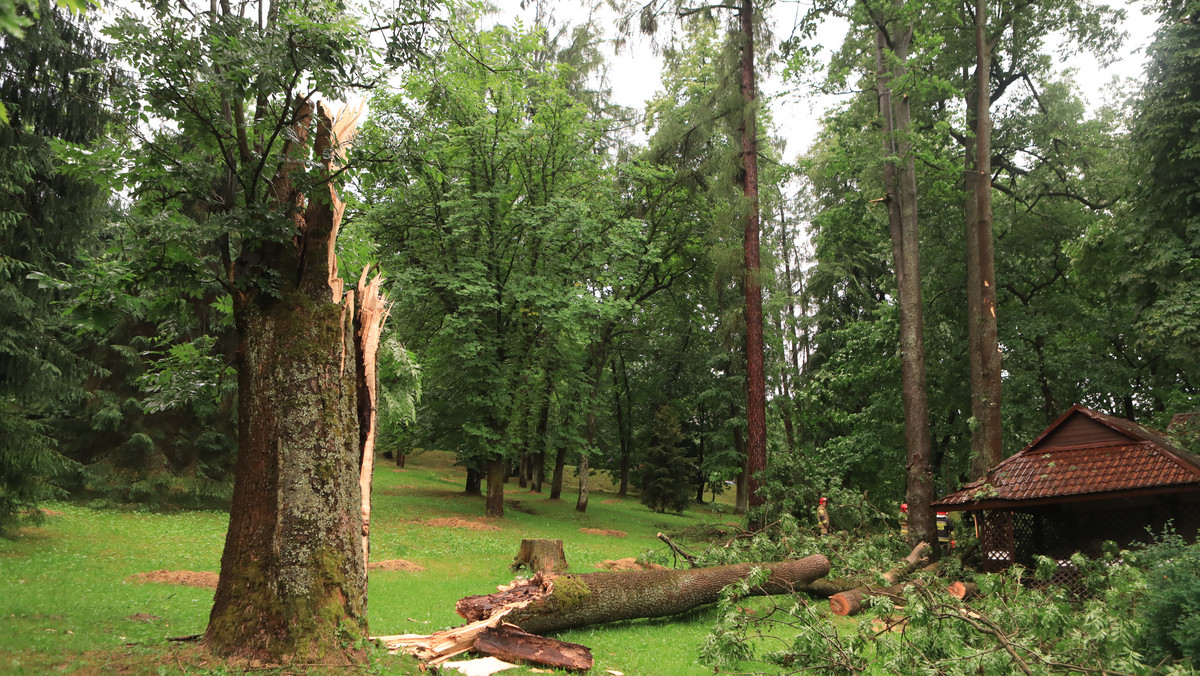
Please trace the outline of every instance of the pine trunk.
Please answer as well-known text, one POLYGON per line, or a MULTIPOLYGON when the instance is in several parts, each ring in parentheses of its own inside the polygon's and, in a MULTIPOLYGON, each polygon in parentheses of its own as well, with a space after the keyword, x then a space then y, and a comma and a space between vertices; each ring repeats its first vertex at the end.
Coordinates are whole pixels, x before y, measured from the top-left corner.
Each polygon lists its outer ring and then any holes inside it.
MULTIPOLYGON (((760 507, 766 502, 760 486, 762 480, 760 473, 766 468, 766 400, 760 257, 760 245, 756 120, 756 96, 753 28, 754 0, 741 0, 740 21, 742 36, 741 89, 744 106, 742 124, 743 191, 745 200, 744 257, 745 270, 744 287, 746 310, 747 420, 747 473, 750 509, 760 507)), ((764 515, 757 512, 750 524, 751 531, 762 527, 764 515)))

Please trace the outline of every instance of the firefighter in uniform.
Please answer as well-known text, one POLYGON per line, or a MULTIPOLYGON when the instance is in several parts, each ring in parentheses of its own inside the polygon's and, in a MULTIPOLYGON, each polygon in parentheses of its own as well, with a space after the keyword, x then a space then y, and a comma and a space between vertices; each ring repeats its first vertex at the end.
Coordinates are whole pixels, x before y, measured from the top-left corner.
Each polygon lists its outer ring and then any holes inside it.
POLYGON ((822 535, 829 535, 830 521, 826 506, 827 500, 826 496, 819 499, 819 504, 817 510, 817 516, 820 529, 822 535))
POLYGON ((936 522, 939 545, 953 549, 955 544, 953 533, 954 527, 950 520, 947 512, 937 512, 936 517, 936 522))
POLYGON ((900 525, 900 533, 903 539, 907 540, 909 531, 908 526, 908 507, 907 503, 902 503, 900 507, 899 523, 900 525))

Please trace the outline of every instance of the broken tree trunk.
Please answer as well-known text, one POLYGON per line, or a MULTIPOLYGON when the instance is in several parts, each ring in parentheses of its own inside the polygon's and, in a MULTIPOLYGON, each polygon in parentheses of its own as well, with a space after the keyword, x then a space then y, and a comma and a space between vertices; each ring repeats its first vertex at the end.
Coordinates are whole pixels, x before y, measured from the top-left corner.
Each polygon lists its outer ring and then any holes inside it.
POLYGON ((565 555, 562 540, 546 539, 522 539, 519 550, 511 567, 514 571, 524 566, 534 573, 546 572, 551 573, 564 572, 568 566, 565 555))
POLYGON ((540 575, 494 594, 462 598, 455 607, 459 615, 471 621, 492 617, 497 613, 509 611, 506 620, 533 634, 621 620, 669 616, 717 601, 723 588, 746 577, 755 568, 770 569, 769 578, 750 593, 756 595, 786 593, 800 590, 829 573, 829 561, 824 555, 813 555, 803 559, 761 564, 741 564, 685 570, 639 570, 570 575, 547 579, 540 575), (523 606, 510 610, 515 603, 523 606))
POLYGON ((593 667, 593 659, 590 649, 583 645, 556 640, 527 633, 513 625, 505 623, 495 627, 489 627, 478 635, 472 648, 473 652, 511 662, 521 662, 538 664, 561 669, 585 671, 593 667))

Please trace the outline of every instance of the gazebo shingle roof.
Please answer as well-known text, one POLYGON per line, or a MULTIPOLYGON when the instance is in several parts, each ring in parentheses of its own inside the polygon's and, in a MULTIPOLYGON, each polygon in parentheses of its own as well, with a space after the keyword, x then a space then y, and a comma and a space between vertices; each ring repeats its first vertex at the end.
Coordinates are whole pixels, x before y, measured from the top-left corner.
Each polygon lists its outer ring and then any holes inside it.
POLYGON ((1159 433, 1132 422, 1105 415, 1077 405, 1053 423, 1029 446, 991 469, 986 476, 933 503, 944 510, 1014 507, 1024 504, 1090 499, 1120 493, 1200 489, 1200 460, 1174 447, 1159 433))

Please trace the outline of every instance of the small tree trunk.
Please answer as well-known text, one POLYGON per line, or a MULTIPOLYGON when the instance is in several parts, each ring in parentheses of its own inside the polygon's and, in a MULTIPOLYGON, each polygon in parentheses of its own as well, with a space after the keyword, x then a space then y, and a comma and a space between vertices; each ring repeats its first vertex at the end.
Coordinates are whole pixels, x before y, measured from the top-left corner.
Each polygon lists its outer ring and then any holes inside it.
POLYGON ((482 474, 476 467, 470 466, 466 468, 466 479, 464 492, 468 495, 478 496, 482 495, 482 474))
POLYGON ((589 490, 588 481, 589 477, 588 450, 586 447, 580 451, 580 458, 578 466, 579 474, 579 488, 577 504, 575 508, 577 512, 586 512, 589 498, 589 490))
POLYGON ((531 484, 531 491, 537 493, 541 493, 545 474, 544 459, 544 451, 538 451, 533 457, 532 475, 531 484))
POLYGON ((978 353, 979 389, 972 392, 972 412, 977 424, 973 429, 970 479, 979 478, 1002 460, 1001 411, 1001 361, 998 347, 991 183, 991 141, 992 125, 990 112, 992 47, 987 38, 987 3, 983 0, 975 0, 975 29, 977 56, 975 110, 976 163, 974 180, 975 222, 967 224, 976 233, 969 243, 976 247, 975 261, 977 265, 978 309, 974 318, 978 323, 974 348, 978 353))
POLYGON ((487 470, 487 495, 485 512, 487 517, 496 518, 504 517, 504 490, 505 480, 508 470, 508 463, 504 458, 488 459, 486 464, 487 470))
POLYGON ((560 442, 559 446, 556 450, 555 463, 552 475, 552 482, 550 496, 551 501, 561 499, 563 477, 566 455, 566 448, 560 442))

